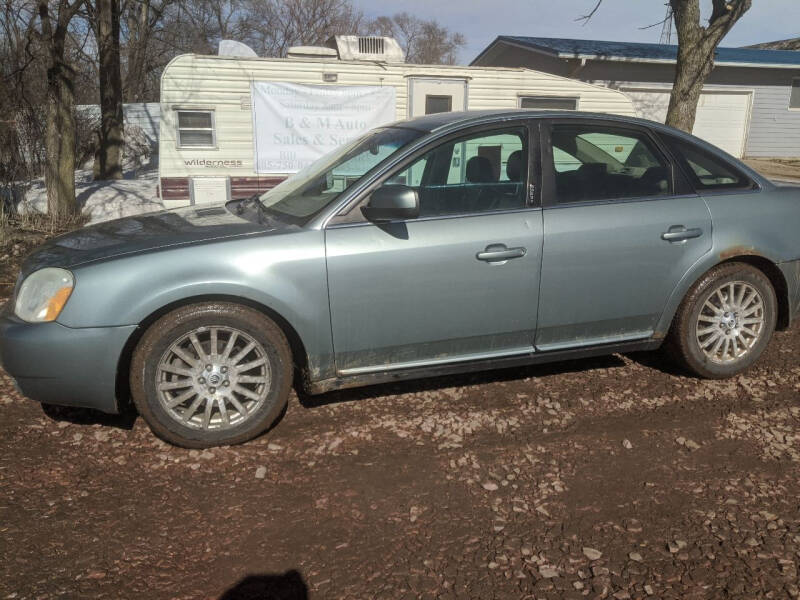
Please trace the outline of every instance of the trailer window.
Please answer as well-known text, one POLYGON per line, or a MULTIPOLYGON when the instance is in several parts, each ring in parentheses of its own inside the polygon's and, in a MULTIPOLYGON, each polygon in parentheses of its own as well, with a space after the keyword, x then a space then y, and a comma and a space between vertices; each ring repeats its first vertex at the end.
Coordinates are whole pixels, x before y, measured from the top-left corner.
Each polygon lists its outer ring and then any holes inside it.
POLYGON ((529 109, 558 110, 568 110, 575 111, 578 107, 578 98, 574 97, 546 97, 526 96, 520 98, 520 108, 529 109))
POLYGON ((181 110, 177 111, 177 138, 179 147, 215 147, 214 111, 189 111, 181 110))
POLYGON ((452 111, 452 96, 444 95, 426 95, 425 100, 425 115, 452 111))

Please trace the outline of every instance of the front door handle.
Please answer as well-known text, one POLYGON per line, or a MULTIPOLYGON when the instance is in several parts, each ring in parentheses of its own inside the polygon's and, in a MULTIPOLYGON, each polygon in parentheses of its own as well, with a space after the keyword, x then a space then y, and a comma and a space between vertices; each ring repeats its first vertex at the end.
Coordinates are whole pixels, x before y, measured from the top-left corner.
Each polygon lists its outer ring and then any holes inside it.
POLYGON ((485 248, 485 250, 477 253, 476 258, 479 260, 487 262, 504 262, 510 259, 524 257, 527 251, 525 247, 519 247, 509 248, 503 244, 491 244, 485 248))
POLYGON ((677 225, 669 228, 669 230, 661 235, 661 239, 674 243, 680 243, 685 242, 690 239, 702 237, 703 233, 703 228, 691 228, 687 229, 684 225, 677 225))

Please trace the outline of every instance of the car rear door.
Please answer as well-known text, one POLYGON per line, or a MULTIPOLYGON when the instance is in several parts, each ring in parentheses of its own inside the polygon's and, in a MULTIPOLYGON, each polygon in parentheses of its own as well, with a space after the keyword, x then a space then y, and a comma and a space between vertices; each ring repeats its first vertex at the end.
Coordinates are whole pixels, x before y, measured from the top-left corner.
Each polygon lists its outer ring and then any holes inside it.
POLYGON ((607 120, 552 120, 544 124, 542 161, 544 240, 539 313, 535 348, 546 351, 650 338, 670 296, 683 276, 712 247, 712 222, 706 203, 690 188, 670 158, 647 128, 607 120))
POLYGON ((380 225, 363 219, 357 205, 326 227, 326 250, 333 338, 337 371, 343 375, 533 353, 542 241, 542 217, 540 207, 529 202, 529 160, 535 145, 525 120, 515 124, 496 125, 455 135, 434 144, 388 174, 383 185, 401 184, 413 187, 420 194, 420 217, 380 225))

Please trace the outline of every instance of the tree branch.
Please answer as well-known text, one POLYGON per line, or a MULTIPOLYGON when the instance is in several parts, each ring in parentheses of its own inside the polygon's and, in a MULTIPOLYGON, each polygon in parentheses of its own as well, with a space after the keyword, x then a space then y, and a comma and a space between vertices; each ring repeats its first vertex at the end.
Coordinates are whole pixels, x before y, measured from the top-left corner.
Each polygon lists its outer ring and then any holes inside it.
POLYGON ((579 17, 574 20, 577 21, 582 21, 584 26, 588 23, 598 10, 602 4, 603 0, 597 0, 596 4, 592 10, 587 14, 579 17))
POLYGON ((666 17, 660 21, 646 26, 639 27, 640 30, 645 30, 653 28, 658 26, 662 26, 673 18, 671 10, 666 17))

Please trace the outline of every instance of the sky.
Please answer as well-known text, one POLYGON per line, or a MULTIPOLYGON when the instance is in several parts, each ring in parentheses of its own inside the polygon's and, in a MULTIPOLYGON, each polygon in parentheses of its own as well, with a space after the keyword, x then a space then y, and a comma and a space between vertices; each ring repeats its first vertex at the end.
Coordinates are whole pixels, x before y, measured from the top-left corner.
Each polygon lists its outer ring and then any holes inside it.
MULTIPOLYGON (((557 37, 659 43, 661 25, 648 29, 642 28, 662 20, 666 13, 665 0, 604 0, 602 6, 590 21, 584 25, 576 20, 594 7, 596 0, 354 0, 355 4, 371 17, 406 12, 425 19, 434 19, 449 29, 466 35, 467 44, 460 54, 460 63, 467 64, 499 35, 523 35, 541 37, 557 37)), ((800 36, 800 0, 754 0, 753 6, 722 42, 722 46, 740 46, 800 36)), ((705 12, 710 12, 711 0, 700 0, 705 12)))

